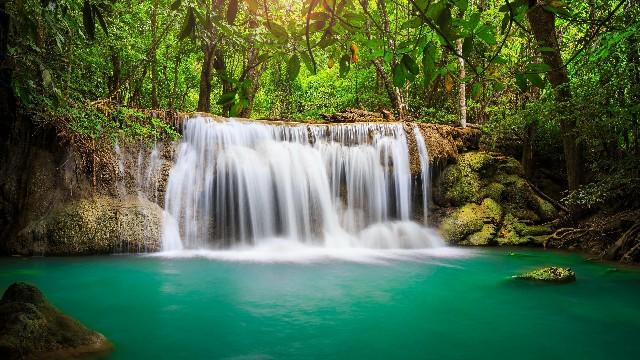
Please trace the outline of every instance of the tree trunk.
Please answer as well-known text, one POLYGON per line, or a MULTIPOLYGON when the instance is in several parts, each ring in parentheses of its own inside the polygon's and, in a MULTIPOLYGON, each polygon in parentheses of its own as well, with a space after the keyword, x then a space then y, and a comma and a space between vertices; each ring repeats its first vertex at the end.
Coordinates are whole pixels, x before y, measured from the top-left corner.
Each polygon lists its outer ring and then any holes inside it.
MULTIPOLYGON (((640 59, 638 39, 639 34, 634 34, 627 39, 627 59, 629 71, 629 106, 640 103, 640 59)), ((631 26, 633 22, 640 14, 640 4, 638 0, 629 0, 625 9, 625 15, 627 26, 631 26)), ((632 118, 632 131, 634 142, 633 147, 633 151, 636 155, 640 155, 640 140, 637 138, 640 136, 639 125, 639 120, 638 112, 635 111, 631 114, 632 118)))
MULTIPOLYGON (((219 49, 216 49, 213 61, 213 66, 215 70, 222 85, 222 93, 224 94, 233 91, 233 85, 229 79, 227 72, 227 69, 223 51, 219 49)), ((222 116, 229 116, 231 104, 228 103, 223 105, 222 110, 222 116)))
POLYGON ((157 44, 157 20, 158 0, 153 0, 151 14, 151 22, 152 44, 151 54, 150 55, 152 71, 151 72, 151 107, 155 109, 159 108, 158 95, 158 81, 157 58, 156 54, 157 44))
MULTIPOLYGON (((555 14, 544 9, 546 0, 529 0, 529 9, 527 16, 539 49, 543 47, 551 49, 553 51, 539 51, 544 61, 551 69, 547 74, 550 82, 556 93, 556 99, 561 110, 567 102, 571 100, 571 94, 568 75, 563 63, 555 29, 555 14)), ((577 139, 577 131, 576 120, 569 114, 564 114, 561 118, 560 124, 567 172, 568 185, 570 190, 575 190, 583 183, 584 165, 582 145, 577 139)))
MULTIPOLYGON (((12 86, 12 73, 13 69, 9 63, 8 51, 9 45, 10 15, 5 11, 7 0, 0 0, 0 113, 2 114, 0 122, 0 148, 7 146, 14 126, 16 112, 15 103, 15 99, 12 86)), ((2 154, 9 154, 3 150, 2 154)))
MULTIPOLYGON (((465 62, 463 58, 459 56, 459 76, 460 80, 459 89, 459 95, 460 117, 460 125, 462 128, 466 128, 467 120, 466 94, 466 85, 464 80, 465 76, 465 62)), ((457 52, 461 54, 463 50, 462 48, 463 44, 461 39, 456 40, 457 52)))
POLYGON ((214 56, 214 46, 211 44, 206 44, 204 47, 204 58, 201 70, 200 78, 199 97, 197 110, 203 112, 210 112, 210 105, 211 83, 211 68, 214 56))
POLYGON ((109 93, 114 95, 115 100, 118 104, 121 98, 119 88, 120 90, 121 72, 121 62, 118 54, 116 50, 110 45, 110 56, 112 67, 112 75, 110 81, 110 86, 109 93))

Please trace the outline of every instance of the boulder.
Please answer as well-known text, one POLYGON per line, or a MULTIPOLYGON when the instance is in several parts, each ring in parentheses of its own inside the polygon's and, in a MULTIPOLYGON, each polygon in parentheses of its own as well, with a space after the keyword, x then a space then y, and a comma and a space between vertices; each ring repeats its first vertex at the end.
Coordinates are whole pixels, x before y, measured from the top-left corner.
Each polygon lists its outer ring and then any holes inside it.
POLYGON ((112 346, 105 336, 87 328, 77 321, 61 313, 49 303, 39 289, 32 285, 18 282, 8 287, 0 301, 0 359, 29 359, 36 358, 57 359, 74 358, 105 353, 111 350, 112 346))
POLYGON ((576 280, 576 276, 574 271, 570 268, 556 267, 545 267, 539 269, 513 276, 514 279, 529 280, 549 282, 556 283, 567 283, 572 282, 576 280))
POLYGON ((539 197, 523 177, 523 171, 518 161, 510 157, 482 151, 474 151, 461 154, 456 163, 446 167, 436 182, 434 190, 434 201, 440 206, 450 209, 441 222, 440 229, 445 239, 454 244, 467 245, 491 245, 496 244, 501 246, 522 245, 542 245, 552 231, 551 227, 544 223, 556 218, 558 213, 552 204, 539 197))
POLYGON ((41 219, 34 221, 21 231, 15 239, 8 241, 8 248, 11 254, 30 255, 81 255, 132 252, 147 252, 156 251, 161 248, 161 229, 163 210, 156 204, 142 198, 134 197, 123 199, 102 196, 73 201, 63 205, 41 219))

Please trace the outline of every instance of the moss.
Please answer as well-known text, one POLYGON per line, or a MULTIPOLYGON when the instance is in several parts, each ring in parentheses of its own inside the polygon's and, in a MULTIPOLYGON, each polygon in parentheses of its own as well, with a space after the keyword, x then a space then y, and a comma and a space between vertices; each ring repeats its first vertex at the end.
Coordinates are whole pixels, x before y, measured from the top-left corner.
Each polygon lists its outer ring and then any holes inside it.
POLYGON ((502 199, 503 194, 505 191, 505 186, 501 184, 496 182, 493 182, 488 185, 482 189, 482 196, 485 197, 490 198, 496 201, 500 202, 502 199))
POLYGON ((505 217, 503 224, 496 239, 499 246, 506 246, 525 245, 531 242, 532 239, 527 235, 524 235, 522 232, 526 225, 522 224, 516 217, 509 213, 505 217))
POLYGON ((545 267, 521 274, 512 277, 516 279, 541 281, 559 283, 565 283, 572 282, 576 280, 576 275, 574 271, 569 268, 555 267, 545 267))
MULTIPOLYGON (((485 222, 492 223, 499 222, 502 216, 502 210, 499 204, 491 199, 485 199, 480 205, 473 203, 466 205, 456 211, 444 221, 441 227, 441 231, 446 239, 454 243, 458 243, 463 241, 469 236, 484 230, 485 234, 480 234, 474 238, 474 242, 483 242, 482 237, 486 237, 488 229, 484 229, 485 222)), ((494 228, 492 232, 496 232, 494 228)))
POLYGON ((25 283, 14 283, 5 292, 0 303, 0 357, 5 359, 42 358, 70 358, 90 354, 103 353, 111 350, 112 346, 102 334, 88 329, 75 320, 61 313, 51 305, 37 288, 25 283))
POLYGON ((507 174, 512 175, 523 176, 524 172, 521 165, 519 161, 513 158, 509 157, 504 160, 498 165, 498 172, 507 174))
POLYGON ((554 206, 549 202, 545 200, 538 196, 535 196, 535 201, 538 215, 540 216, 541 220, 546 221, 554 219, 558 216, 558 212, 554 206))
POLYGON ((492 242, 496 235, 496 226, 492 224, 484 224, 481 230, 477 232, 470 235, 463 243, 465 245, 480 246, 484 246, 488 245, 492 242))
POLYGON ((491 166, 494 161, 492 156, 484 152, 469 152, 460 156, 457 163, 446 168, 441 177, 441 182, 440 186, 444 190, 444 201, 452 205, 457 206, 472 202, 478 202, 481 198, 481 189, 482 185, 480 176, 481 172, 491 166))

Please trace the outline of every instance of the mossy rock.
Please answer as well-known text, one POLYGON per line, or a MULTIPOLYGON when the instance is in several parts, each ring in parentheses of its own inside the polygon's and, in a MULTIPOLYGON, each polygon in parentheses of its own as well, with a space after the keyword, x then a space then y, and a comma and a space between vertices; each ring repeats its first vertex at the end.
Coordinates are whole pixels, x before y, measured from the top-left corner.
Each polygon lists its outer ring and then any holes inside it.
POLYGON ((103 354, 111 350, 112 346, 103 335, 87 328, 75 320, 61 313, 49 303, 39 289, 32 285, 24 283, 13 283, 5 292, 0 302, 0 359, 27 359, 31 358, 64 359, 90 355, 103 354))
POLYGON ((478 202, 481 198, 481 190, 482 186, 481 177, 484 177, 495 162, 495 158, 489 154, 481 151, 476 151, 463 154, 458 158, 457 163, 446 168, 440 178, 439 188, 444 190, 442 193, 442 200, 454 206, 458 206, 473 202, 478 202))
POLYGON ((32 255, 82 255, 127 252, 141 252, 156 251, 160 249, 162 210, 157 204, 135 197, 122 200, 109 197, 98 197, 78 200, 64 205, 42 219, 32 223, 20 232, 16 240, 8 243, 10 252, 15 254, 32 255))
POLYGON ((556 283, 567 283, 572 282, 576 280, 576 275, 574 271, 570 268, 558 267, 546 267, 538 269, 518 275, 514 275, 513 278, 523 280, 529 280, 549 282, 556 283))
POLYGON ((492 199, 487 198, 480 204, 470 203, 455 211, 452 215, 445 219, 441 227, 441 231, 445 239, 453 243, 463 242, 469 235, 484 231, 484 233, 476 236, 473 241, 478 244, 490 240, 482 239, 487 237, 489 229, 483 229, 486 223, 496 223, 500 221, 502 216, 502 210, 499 204, 492 199))
POLYGON ((482 196, 487 198, 491 198, 497 202, 501 202, 504 191, 505 192, 506 188, 504 185, 496 182, 493 182, 488 185, 482 189, 482 196))
POLYGON ((486 246, 491 244, 495 238, 497 230, 495 225, 491 224, 484 224, 481 230, 468 236, 466 240, 461 243, 462 245, 479 246, 486 246))

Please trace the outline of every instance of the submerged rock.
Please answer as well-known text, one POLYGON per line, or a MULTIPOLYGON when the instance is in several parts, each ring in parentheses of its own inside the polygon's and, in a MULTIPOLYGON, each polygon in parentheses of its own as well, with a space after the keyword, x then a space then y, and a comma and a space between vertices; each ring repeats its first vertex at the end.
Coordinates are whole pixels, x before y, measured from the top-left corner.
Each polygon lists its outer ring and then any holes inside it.
POLYGON ((123 200, 104 196, 79 200, 65 204, 40 220, 33 222, 19 233, 16 239, 8 242, 9 251, 14 254, 31 255, 72 255, 156 251, 160 249, 162 215, 162 209, 156 204, 142 198, 132 197, 123 200))
POLYGON ((72 358, 111 351, 112 346, 105 336, 87 328, 77 321, 61 313, 49 303, 39 289, 32 285, 19 282, 8 287, 0 301, 0 359, 31 359, 35 358, 58 359, 72 358))
POLYGON ((559 283, 565 283, 572 282, 576 280, 576 276, 573 270, 569 268, 557 267, 545 267, 528 272, 518 275, 512 276, 516 279, 541 281, 559 283))

